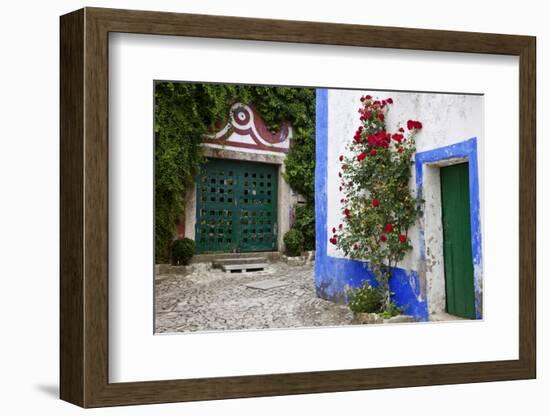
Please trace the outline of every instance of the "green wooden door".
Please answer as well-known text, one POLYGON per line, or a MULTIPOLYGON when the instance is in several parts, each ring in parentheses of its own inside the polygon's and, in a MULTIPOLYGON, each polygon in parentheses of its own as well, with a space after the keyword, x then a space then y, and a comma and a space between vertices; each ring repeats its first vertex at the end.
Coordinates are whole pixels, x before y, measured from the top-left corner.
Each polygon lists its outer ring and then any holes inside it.
POLYGON ((202 168, 197 181, 196 241, 198 253, 213 252, 244 252, 277 250, 277 187, 278 183, 277 166, 267 164, 216 159, 210 159, 202 168))
POLYGON ((440 168, 444 252, 444 260, 447 312, 453 315, 471 319, 475 319, 475 308, 474 277, 471 238, 470 216, 469 179, 468 163, 463 163, 440 168))

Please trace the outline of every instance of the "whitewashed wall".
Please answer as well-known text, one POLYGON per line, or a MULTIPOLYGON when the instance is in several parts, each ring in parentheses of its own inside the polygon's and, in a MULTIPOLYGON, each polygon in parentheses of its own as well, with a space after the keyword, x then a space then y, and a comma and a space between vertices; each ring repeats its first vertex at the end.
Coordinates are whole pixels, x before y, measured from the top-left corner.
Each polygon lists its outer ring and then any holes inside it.
MULTIPOLYGON (((329 229, 342 222, 342 208, 340 202, 342 195, 339 190, 339 178, 337 174, 341 165, 338 159, 339 155, 347 154, 346 145, 352 141, 354 133, 360 124, 358 111, 360 104, 360 96, 369 94, 375 98, 384 99, 390 97, 394 100, 386 116, 386 127, 388 131, 396 131, 401 124, 406 130, 406 121, 410 119, 422 121, 423 127, 416 136, 417 153, 464 141, 477 136, 478 144, 478 168, 479 172, 481 228, 483 234, 484 157, 483 114, 483 96, 471 95, 424 93, 417 93, 365 90, 328 90, 328 130, 327 225, 329 229)), ((419 230, 422 225, 420 219, 409 233, 413 249, 398 266, 408 270, 419 270, 421 256, 419 244, 419 230)), ((327 245, 328 256, 344 257, 343 253, 331 244, 327 245)), ((411 189, 415 188, 415 169, 411 165, 412 174, 411 189)))

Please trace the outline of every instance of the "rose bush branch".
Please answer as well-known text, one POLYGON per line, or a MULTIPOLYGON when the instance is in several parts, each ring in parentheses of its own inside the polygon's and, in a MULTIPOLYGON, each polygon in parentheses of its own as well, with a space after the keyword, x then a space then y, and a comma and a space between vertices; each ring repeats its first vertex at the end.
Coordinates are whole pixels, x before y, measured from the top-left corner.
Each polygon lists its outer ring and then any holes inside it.
POLYGON ((388 132, 386 128, 386 114, 393 102, 391 98, 376 101, 369 95, 362 97, 359 111, 359 125, 352 140, 347 146, 349 156, 338 156, 342 167, 339 172, 342 213, 342 222, 333 227, 330 242, 343 251, 345 255, 358 260, 366 260, 377 281, 377 287, 383 297, 382 310, 386 311, 393 306, 389 286, 392 270, 412 248, 408 235, 409 230, 415 222, 419 214, 419 205, 411 191, 410 186, 412 157, 416 151, 415 136, 422 127, 420 121, 408 120, 405 127, 398 125, 395 133, 388 132))

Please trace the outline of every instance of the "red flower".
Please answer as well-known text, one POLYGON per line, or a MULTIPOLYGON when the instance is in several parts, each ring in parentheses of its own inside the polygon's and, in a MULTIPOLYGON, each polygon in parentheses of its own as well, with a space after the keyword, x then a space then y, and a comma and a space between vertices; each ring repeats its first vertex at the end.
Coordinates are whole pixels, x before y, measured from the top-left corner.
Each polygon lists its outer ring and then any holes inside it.
POLYGON ((397 151, 397 152, 401 154, 403 151, 404 150, 403 147, 399 147, 397 151))
POLYGON ((344 225, 340 223, 338 228, 341 230, 342 230, 343 226, 344 225))
POLYGON ((368 100, 371 100, 373 98, 369 95, 368 94, 365 98, 368 100))
POLYGON ((361 102, 364 102, 365 98, 363 95, 360 99, 361 102))
POLYGON ((347 217, 345 218, 350 218, 350 211, 347 207, 346 209, 345 207, 344 214, 347 217))
POLYGON ((370 152, 371 157, 372 156, 376 156, 377 155, 377 151, 376 149, 372 149, 370 152))
POLYGON ((359 244, 354 244, 353 247, 354 250, 357 250, 359 246, 357 245, 359 244))
POLYGON ((399 234, 399 240, 401 243, 405 243, 407 241, 407 237, 405 235, 401 234, 400 236, 399 234))
POLYGON ((386 102, 389 104, 393 104, 393 99, 391 98, 387 98, 386 102))
POLYGON ((385 225, 384 231, 387 233, 392 232, 394 229, 393 225, 390 223, 389 223, 385 225))
POLYGON ((402 133, 405 131, 402 127, 401 127, 397 130, 402 133))
POLYGON ((332 231, 333 234, 336 233, 336 228, 334 227, 333 226, 332 231))
POLYGON ((363 152, 361 152, 357 157, 358 162, 359 161, 363 161, 366 158, 366 154, 363 152))
POLYGON ((354 136, 354 139, 356 143, 360 143, 362 139, 361 136, 362 135, 358 132, 356 132, 354 136))
POLYGON ((407 123, 407 128, 410 130, 417 129, 421 129, 422 127, 422 123, 418 121, 410 120, 408 120, 407 123))
POLYGON ((340 162, 342 162, 344 158, 343 155, 340 155, 339 158, 340 162))
POLYGON ((374 198, 372 201, 372 206, 376 208, 377 207, 379 206, 380 202, 377 198, 374 198))
POLYGON ((387 240, 387 236, 384 234, 383 233, 380 237, 380 239, 382 242, 386 242, 387 240))
POLYGON ((396 133, 391 136, 392 138, 393 139, 398 142, 401 142, 402 138, 403 140, 403 135, 401 134, 396 133))
POLYGON ((379 113, 378 116, 378 117, 380 121, 384 121, 384 115, 383 113, 379 113))
POLYGON ((334 245, 336 245, 337 241, 337 238, 335 237, 333 237, 328 240, 334 245))
POLYGON ((365 114, 365 119, 370 119, 371 115, 372 117, 372 113, 371 111, 367 111, 365 114))

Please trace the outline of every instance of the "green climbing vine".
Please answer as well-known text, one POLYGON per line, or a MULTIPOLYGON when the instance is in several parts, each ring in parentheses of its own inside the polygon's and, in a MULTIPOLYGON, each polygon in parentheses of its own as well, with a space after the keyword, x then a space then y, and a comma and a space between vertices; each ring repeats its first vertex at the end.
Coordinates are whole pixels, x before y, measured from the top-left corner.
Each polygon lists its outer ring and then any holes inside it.
POLYGON ((303 88, 169 82, 157 82, 155 86, 155 257, 156 263, 168 261, 169 256, 169 248, 175 233, 176 222, 184 209, 186 192, 194 186, 196 176, 205 160, 202 151, 201 143, 206 133, 213 131, 227 122, 231 104, 237 101, 253 104, 270 130, 278 130, 283 121, 289 121, 293 128, 293 142, 285 163, 285 178, 292 188, 304 196, 309 203, 313 205, 315 157, 315 89, 303 88))

